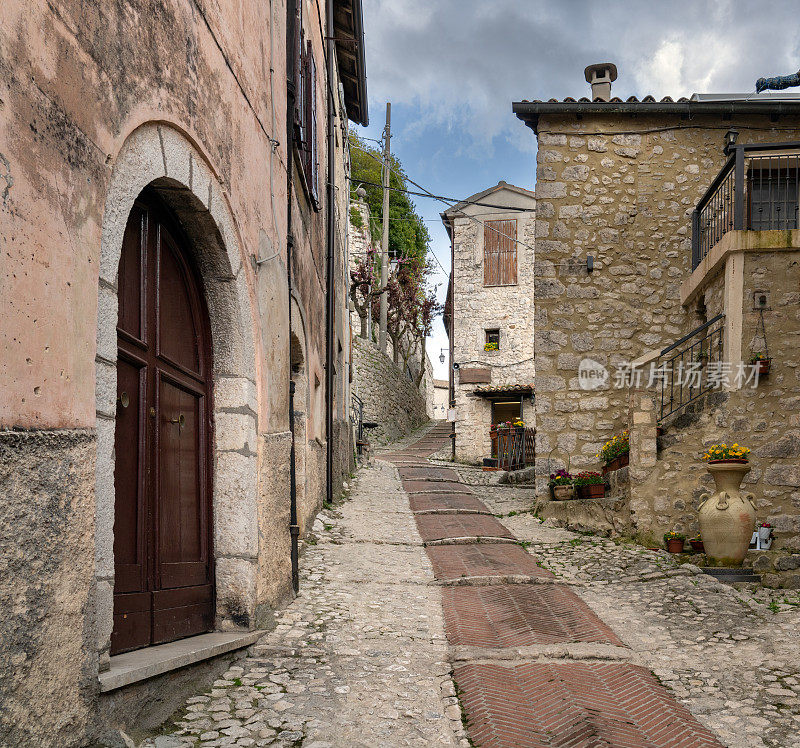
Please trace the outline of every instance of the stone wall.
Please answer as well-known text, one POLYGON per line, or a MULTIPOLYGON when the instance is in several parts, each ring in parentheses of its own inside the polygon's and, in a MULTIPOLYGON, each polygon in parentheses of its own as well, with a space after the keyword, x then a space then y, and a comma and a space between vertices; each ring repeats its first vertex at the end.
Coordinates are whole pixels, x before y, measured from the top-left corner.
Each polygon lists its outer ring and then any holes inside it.
MULTIPOLYGON (((460 382, 462 369, 481 368, 491 370, 491 385, 533 384, 535 376, 534 355, 534 289, 535 203, 532 194, 501 182, 497 189, 482 199, 497 205, 518 207, 524 210, 511 211, 480 206, 467 206, 452 216, 454 261, 453 296, 453 360, 460 368, 455 377, 456 427, 456 458, 465 462, 478 463, 491 452, 490 430, 492 415, 490 400, 474 395, 476 384, 460 382), (517 224, 517 283, 513 285, 484 286, 484 253, 485 231, 484 222, 489 220, 515 220, 517 224), (488 329, 498 329, 500 333, 499 350, 484 351, 488 329)), ((523 403, 523 418, 528 426, 535 426, 535 411, 531 398, 526 396, 523 403)))
POLYGON ((94 596, 92 572, 95 552, 93 499, 95 438, 91 430, 41 430, 34 432, 0 431, 0 607, 0 669, 4 674, 0 682, 0 746, 73 746, 91 718, 91 696, 96 689, 97 639, 94 630, 94 596))
POLYGON ((427 421, 427 402, 423 391, 415 386, 407 374, 395 365, 390 357, 378 350, 376 346, 361 337, 353 337, 353 390, 364 402, 364 420, 378 423, 379 427, 365 431, 365 435, 372 445, 383 445, 403 437, 427 421))
MULTIPOLYGON (((537 156, 536 279, 535 283, 537 455, 553 451, 570 456, 572 468, 597 470, 596 452, 609 437, 627 427, 627 391, 613 387, 617 368, 650 350, 666 347, 699 323, 696 313, 681 306, 680 284, 691 272, 691 211, 723 165, 723 135, 731 125, 740 130, 739 143, 796 140, 796 124, 783 119, 777 126, 763 116, 735 122, 696 118, 689 124, 674 116, 608 117, 600 115, 580 119, 547 115, 539 117, 539 147, 537 156), (612 375, 606 388, 593 392, 582 391, 576 374, 582 358, 590 358, 606 366, 612 375), (594 272, 587 270, 587 254, 594 256, 594 272)), ((545 469, 542 464, 539 483, 543 486, 545 469)))

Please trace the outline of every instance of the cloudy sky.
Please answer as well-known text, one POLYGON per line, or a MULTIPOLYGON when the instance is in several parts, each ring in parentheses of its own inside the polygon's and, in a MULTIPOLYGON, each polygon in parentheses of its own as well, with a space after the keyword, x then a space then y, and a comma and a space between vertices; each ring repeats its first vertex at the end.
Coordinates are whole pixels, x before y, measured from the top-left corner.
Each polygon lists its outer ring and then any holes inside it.
MULTIPOLYGON (((464 198, 504 180, 531 189, 535 186, 535 135, 511 114, 511 101, 584 96, 590 92, 582 71, 590 63, 612 61, 620 72, 612 93, 621 96, 689 96, 694 92, 753 92, 756 77, 791 74, 800 68, 800 16, 796 2, 725 0, 624 0, 549 0, 363 0, 371 125, 362 134, 378 139, 384 124, 385 102, 392 101, 392 150, 398 155, 410 177, 438 195, 464 198)), ((430 229, 433 251, 444 267, 449 269, 449 244, 439 217, 443 204, 417 197, 416 204, 430 229)), ((439 365, 438 353, 448 342, 439 319, 428 349, 437 377, 446 378, 448 364, 439 365)), ((437 278, 443 298, 447 277, 441 272, 437 278)))

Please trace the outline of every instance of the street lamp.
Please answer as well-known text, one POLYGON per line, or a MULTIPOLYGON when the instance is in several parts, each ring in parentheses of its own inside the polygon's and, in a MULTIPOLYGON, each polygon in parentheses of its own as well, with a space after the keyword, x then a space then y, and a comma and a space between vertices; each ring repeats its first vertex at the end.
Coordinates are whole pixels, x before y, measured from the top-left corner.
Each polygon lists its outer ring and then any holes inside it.
POLYGON ((440 363, 444 364, 446 358, 445 353, 443 347, 440 352, 440 356, 439 357, 440 363))
POLYGON ((725 146, 724 151, 727 155, 730 151, 736 144, 739 132, 734 128, 730 128, 725 135, 725 146))

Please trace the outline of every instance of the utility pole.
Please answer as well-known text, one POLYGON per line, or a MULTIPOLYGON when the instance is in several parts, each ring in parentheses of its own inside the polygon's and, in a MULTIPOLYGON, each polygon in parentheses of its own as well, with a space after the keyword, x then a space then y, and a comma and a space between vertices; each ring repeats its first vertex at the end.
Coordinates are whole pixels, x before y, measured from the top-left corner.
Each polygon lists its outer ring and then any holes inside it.
POLYGON ((388 281, 388 255, 389 233, 389 194, 390 160, 391 116, 391 103, 386 104, 386 123, 384 135, 383 172, 383 199, 381 263, 380 282, 382 290, 380 297, 379 342, 379 349, 385 353, 387 349, 387 307, 388 295, 386 288, 388 281))

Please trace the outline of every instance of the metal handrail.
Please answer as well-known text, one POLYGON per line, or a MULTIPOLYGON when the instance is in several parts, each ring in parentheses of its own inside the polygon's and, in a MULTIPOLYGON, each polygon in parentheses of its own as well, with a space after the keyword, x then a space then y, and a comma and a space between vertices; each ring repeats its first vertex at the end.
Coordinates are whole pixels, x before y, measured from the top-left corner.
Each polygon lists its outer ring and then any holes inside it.
POLYGON ((699 326, 677 341, 662 350, 656 363, 659 376, 660 387, 659 422, 694 403, 715 389, 714 381, 709 382, 709 364, 718 365, 723 364, 724 314, 718 314, 714 318, 699 326))
POLYGON ((698 334, 712 325, 725 316, 724 313, 720 313, 705 323, 699 326, 689 333, 677 341, 663 349, 660 353, 659 358, 669 352, 698 334))

